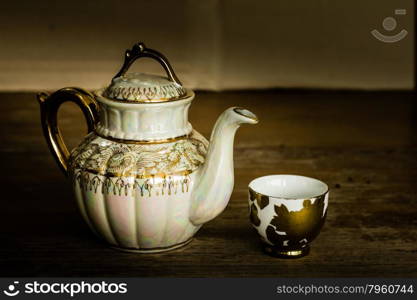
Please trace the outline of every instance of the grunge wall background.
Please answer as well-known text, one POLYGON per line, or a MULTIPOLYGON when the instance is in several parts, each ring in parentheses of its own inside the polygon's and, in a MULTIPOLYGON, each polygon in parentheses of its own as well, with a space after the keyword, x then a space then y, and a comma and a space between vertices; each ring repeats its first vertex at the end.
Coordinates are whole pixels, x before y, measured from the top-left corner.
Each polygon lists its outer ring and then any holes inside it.
MULTIPOLYGON (((152 1, 135 0, 123 1, 54 1, 50 0, 22 1, 3 1, 0 5, 0 90, 20 91, 25 90, 55 89, 65 86, 80 86, 91 89, 105 86, 121 65, 124 50, 131 47, 134 42, 141 41, 165 54, 173 65, 179 78, 189 87, 196 89, 215 90, 263 88, 394 89, 413 89, 414 2, 410 0, 372 0, 337 1, 325 0, 305 1, 299 0, 251 1, 247 0, 165 1, 156 0, 152 1), (374 28, 387 35, 393 35, 404 29, 408 31, 408 36, 396 43, 383 43, 369 34, 374 28), (396 19, 396 27, 390 32, 384 29, 382 23, 387 16, 396 19), (400 8, 406 9, 407 15, 395 15, 394 10, 400 8)), ((156 63, 149 60, 142 60, 135 65, 134 70, 158 73, 163 71, 156 63)))

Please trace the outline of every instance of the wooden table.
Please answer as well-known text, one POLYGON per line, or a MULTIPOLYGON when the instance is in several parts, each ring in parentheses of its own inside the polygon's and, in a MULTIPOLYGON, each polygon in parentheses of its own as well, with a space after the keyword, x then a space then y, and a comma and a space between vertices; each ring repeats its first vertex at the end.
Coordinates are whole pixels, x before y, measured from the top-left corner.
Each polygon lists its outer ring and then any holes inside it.
MULTIPOLYGON (((180 250, 163 254, 141 255, 118 252, 107 247, 92 235, 78 212, 69 187, 49 152, 40 129, 38 103, 32 93, 0 93, 0 136, 2 208, 0 212, 1 227, 0 276, 158 276, 203 277, 417 277, 417 104, 412 93, 330 92, 306 92, 268 91, 260 92, 198 93, 190 112, 190 120, 196 129, 208 137, 216 118, 227 107, 236 105, 246 107, 258 115, 260 122, 257 126, 242 126, 235 139, 235 187, 229 206, 219 217, 204 226, 190 245, 180 250), (247 185, 252 178, 273 173, 293 173, 316 177, 328 183, 331 189, 328 216, 323 230, 312 246, 310 256, 295 260, 276 259, 263 254, 257 238, 248 222, 247 185)), ((84 134, 85 128, 83 118, 77 108, 68 104, 63 107, 60 120, 67 142, 72 146, 76 145, 84 134)))

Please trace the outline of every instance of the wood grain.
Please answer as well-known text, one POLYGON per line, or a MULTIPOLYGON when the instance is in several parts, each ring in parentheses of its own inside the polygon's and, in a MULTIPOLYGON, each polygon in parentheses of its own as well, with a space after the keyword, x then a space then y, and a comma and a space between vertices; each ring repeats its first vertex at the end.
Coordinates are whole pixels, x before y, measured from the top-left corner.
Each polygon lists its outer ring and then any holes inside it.
MULTIPOLYGON (((196 129, 208 137, 216 118, 226 107, 238 105, 250 109, 258 115, 260 122, 257 126, 242 126, 236 137, 235 150, 235 187, 229 206, 219 217, 204 226, 190 245, 180 250, 164 254, 144 255, 124 253, 112 250, 95 238, 84 223, 79 214, 69 186, 53 160, 43 139, 39 119, 39 111, 34 93, 0 93, 0 152, 2 171, 0 176, 2 190, 0 268, 0 276, 133 276, 198 277, 417 277, 417 271, 417 103, 412 93, 383 93, 299 92, 269 91, 262 92, 198 93, 190 113, 190 120, 196 129), (255 177, 274 173, 293 173, 316 177, 328 183, 331 189, 328 217, 322 232, 313 244, 310 256, 295 260, 274 259, 262 253, 257 236, 249 225, 246 198, 248 182, 255 177)), ((84 134, 85 126, 80 112, 74 106, 66 105, 59 117, 67 142, 72 146, 76 145, 84 134)))

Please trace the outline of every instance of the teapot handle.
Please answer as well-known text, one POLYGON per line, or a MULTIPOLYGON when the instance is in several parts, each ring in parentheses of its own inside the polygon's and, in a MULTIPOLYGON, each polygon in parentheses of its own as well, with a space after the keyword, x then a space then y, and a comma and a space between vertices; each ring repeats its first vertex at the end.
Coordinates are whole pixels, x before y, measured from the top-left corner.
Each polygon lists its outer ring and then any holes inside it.
POLYGON ((57 116, 60 105, 68 101, 73 102, 79 106, 83 113, 86 119, 89 133, 94 130, 98 117, 98 105, 91 94, 79 88, 70 88, 61 89, 55 92, 50 95, 46 93, 39 93, 37 97, 40 104, 41 116, 41 120, 44 136, 53 155, 59 166, 66 176, 68 176, 68 164, 70 153, 65 144, 58 126, 57 116))
POLYGON ((123 64, 120 70, 113 78, 113 79, 124 75, 127 71, 134 61, 142 57, 147 57, 152 58, 158 61, 162 66, 165 70, 169 80, 178 84, 178 85, 182 85, 180 81, 177 77, 173 69, 164 55, 157 51, 152 49, 146 48, 145 43, 140 42, 136 44, 131 48, 125 51, 125 59, 123 64))

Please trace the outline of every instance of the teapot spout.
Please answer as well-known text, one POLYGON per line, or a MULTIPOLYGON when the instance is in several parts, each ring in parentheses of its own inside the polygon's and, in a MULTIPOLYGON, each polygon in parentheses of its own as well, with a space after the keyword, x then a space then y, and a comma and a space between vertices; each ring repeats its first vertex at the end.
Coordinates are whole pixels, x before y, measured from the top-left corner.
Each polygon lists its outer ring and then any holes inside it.
POLYGON ((237 107, 231 107, 222 113, 217 120, 212 132, 210 140, 210 144, 204 166, 197 172, 201 172, 197 177, 197 181, 193 189, 191 198, 192 200, 190 210, 190 221, 197 226, 213 219, 223 211, 228 204, 234 185, 233 154, 233 144, 236 131, 242 123, 253 124, 258 123, 258 119, 255 114, 245 109, 237 107))

